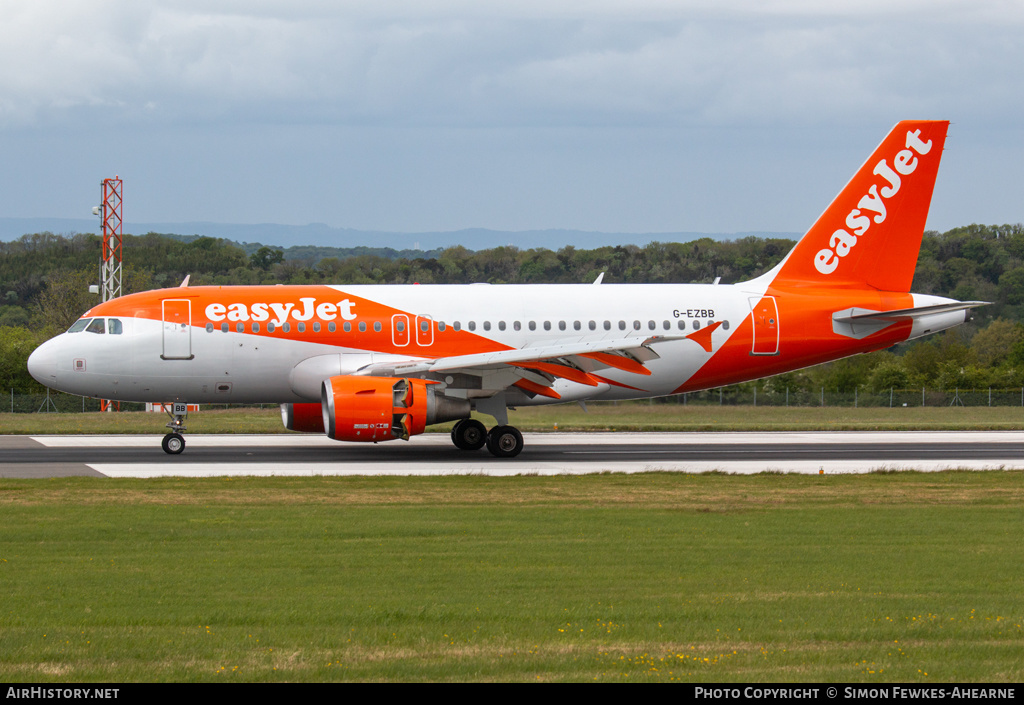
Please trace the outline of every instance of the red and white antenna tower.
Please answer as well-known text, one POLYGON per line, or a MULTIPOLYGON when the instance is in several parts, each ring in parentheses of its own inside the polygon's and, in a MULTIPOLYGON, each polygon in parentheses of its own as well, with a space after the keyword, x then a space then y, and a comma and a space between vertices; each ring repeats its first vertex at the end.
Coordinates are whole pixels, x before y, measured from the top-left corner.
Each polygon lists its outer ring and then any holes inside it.
POLYGON ((101 301, 107 301, 120 296, 122 292, 122 262, 123 258, 122 241, 122 181, 117 175, 112 179, 103 179, 102 184, 102 201, 99 211, 103 239, 100 269, 100 285, 101 301))
MULTIPOLYGON (((93 211, 101 217, 102 247, 102 255, 100 265, 100 294, 103 302, 119 297, 122 292, 122 263, 123 259, 122 240, 122 181, 117 175, 112 179, 105 179, 101 182, 102 200, 101 205, 93 211)), ((121 403, 101 398, 101 411, 119 411, 121 403)))

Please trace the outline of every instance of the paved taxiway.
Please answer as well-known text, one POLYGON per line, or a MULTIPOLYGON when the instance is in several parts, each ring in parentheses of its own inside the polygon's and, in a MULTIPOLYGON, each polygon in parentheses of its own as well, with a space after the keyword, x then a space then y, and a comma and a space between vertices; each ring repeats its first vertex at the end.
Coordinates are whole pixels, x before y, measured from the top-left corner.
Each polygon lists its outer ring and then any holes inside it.
POLYGON ((753 473, 767 471, 834 474, 867 472, 879 469, 1024 469, 1024 432, 855 432, 815 433, 775 432, 771 433, 563 433, 526 434, 526 449, 514 460, 496 460, 486 450, 467 452, 453 448, 447 434, 424 434, 409 442, 395 441, 374 445, 336 443, 322 436, 284 434, 266 436, 189 434, 183 455, 168 456, 160 449, 160 436, 0 436, 0 477, 55 477, 77 475, 121 477, 279 475, 420 475, 475 474, 499 475, 653 471, 753 473))

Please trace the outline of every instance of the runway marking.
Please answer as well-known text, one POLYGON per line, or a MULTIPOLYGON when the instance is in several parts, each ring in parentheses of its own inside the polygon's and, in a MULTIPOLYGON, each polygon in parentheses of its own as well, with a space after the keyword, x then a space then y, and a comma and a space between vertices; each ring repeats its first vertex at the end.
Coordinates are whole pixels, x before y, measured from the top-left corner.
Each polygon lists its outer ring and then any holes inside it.
POLYGON ((745 433, 533 433, 526 436, 527 452, 512 460, 493 459, 486 451, 467 453, 453 451, 448 434, 424 434, 407 443, 394 441, 370 452, 367 446, 338 443, 320 435, 292 434, 260 435, 188 435, 185 455, 171 458, 159 452, 159 435, 32 436, 32 441, 49 448, 146 448, 158 462, 138 462, 144 454, 130 453, 131 462, 79 462, 78 467, 112 477, 310 476, 319 475, 481 475, 496 476, 650 472, 657 471, 696 473, 715 471, 742 474, 765 472, 844 474, 888 470, 936 471, 950 469, 988 470, 1024 469, 1024 452, 1004 444, 1024 445, 1023 432, 781 432, 745 433), (975 443, 988 445, 987 453, 996 458, 965 457, 971 450, 948 447, 942 458, 914 459, 892 457, 912 454, 911 444, 941 447, 975 443), (292 462, 251 462, 260 448, 316 450, 316 460, 292 462), (844 446, 877 450, 872 458, 832 460, 814 456, 844 446), (218 455, 224 462, 209 462, 209 455, 190 463, 189 449, 223 449, 218 455), (545 451, 542 459, 531 460, 529 449, 562 446, 557 452, 545 451), (733 459, 714 458, 716 446, 733 459), (761 448, 743 448, 748 444, 760 444, 761 448), (428 449, 426 453, 416 452, 414 446, 428 449), (336 451, 325 455, 320 448, 336 451))
MULTIPOLYGON (((945 431, 876 432, 842 431, 838 432, 731 432, 683 433, 561 432, 524 434, 528 446, 545 445, 741 445, 755 443, 768 444, 833 445, 846 443, 869 444, 895 444, 918 443, 947 444, 969 441, 983 443, 1024 443, 1024 431, 983 431, 979 432, 945 431)), ((346 446, 321 434, 299 434, 287 433, 267 435, 224 434, 186 434, 186 445, 204 447, 286 447, 291 446, 340 448, 346 446)), ((115 435, 31 436, 32 440, 48 447, 158 447, 162 435, 115 435)), ((412 444, 449 446, 451 442, 448 433, 427 433, 411 439, 412 444)))
POLYGON ((981 463, 966 459, 934 461, 791 461, 787 462, 743 461, 673 461, 653 463, 631 462, 609 462, 583 468, 569 467, 555 463, 483 462, 461 464, 437 463, 366 464, 362 463, 303 463, 299 468, 263 463, 195 463, 169 466, 138 463, 89 463, 88 467, 106 476, 128 478, 246 476, 428 476, 481 475, 492 476, 590 474, 606 472, 630 474, 645 472, 666 472, 701 473, 715 471, 737 474, 754 474, 765 472, 836 475, 841 474, 862 474, 880 470, 909 470, 932 472, 954 469, 987 470, 1024 469, 1024 462, 1020 459, 992 460, 981 463))

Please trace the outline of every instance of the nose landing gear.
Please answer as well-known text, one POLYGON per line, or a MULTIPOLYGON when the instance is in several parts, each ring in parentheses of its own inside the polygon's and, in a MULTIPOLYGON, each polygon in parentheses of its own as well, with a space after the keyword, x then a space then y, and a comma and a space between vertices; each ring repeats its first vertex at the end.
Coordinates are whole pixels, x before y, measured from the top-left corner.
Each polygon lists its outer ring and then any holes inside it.
POLYGON ((173 411, 167 411, 172 420, 165 426, 172 431, 165 435, 162 441, 162 447, 164 451, 169 454, 179 454, 183 452, 185 448, 185 440, 182 434, 186 429, 184 422, 187 416, 187 403, 174 402, 172 406, 173 411))

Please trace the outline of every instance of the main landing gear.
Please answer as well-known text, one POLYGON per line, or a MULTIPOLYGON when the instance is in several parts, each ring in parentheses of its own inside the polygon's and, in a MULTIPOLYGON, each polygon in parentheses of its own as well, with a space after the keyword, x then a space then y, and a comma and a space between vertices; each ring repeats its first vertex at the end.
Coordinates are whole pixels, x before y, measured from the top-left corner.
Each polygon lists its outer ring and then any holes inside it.
POLYGON ((517 456, 522 450, 524 446, 522 434, 514 427, 505 425, 496 426, 488 432, 482 423, 474 419, 463 419, 456 424, 451 433, 452 441, 457 448, 464 450, 477 450, 486 445, 489 451, 495 456, 501 458, 509 458, 517 456))
POLYGON ((162 447, 165 452, 169 454, 181 454, 185 448, 185 440, 182 432, 186 431, 186 426, 184 426, 184 421, 187 416, 187 404, 181 403, 173 403, 173 411, 168 411, 171 421, 165 426, 172 431, 163 437, 162 443, 162 447))

